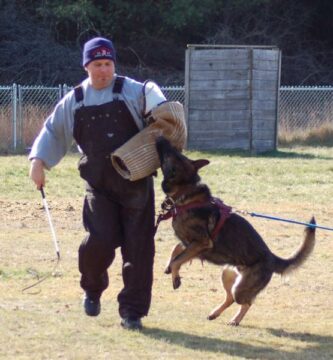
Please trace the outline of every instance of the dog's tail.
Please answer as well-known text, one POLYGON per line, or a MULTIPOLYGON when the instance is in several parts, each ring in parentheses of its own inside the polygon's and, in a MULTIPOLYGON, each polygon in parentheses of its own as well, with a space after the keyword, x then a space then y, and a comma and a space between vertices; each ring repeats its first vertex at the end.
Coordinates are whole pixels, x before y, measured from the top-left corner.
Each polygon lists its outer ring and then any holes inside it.
MULTIPOLYGON (((284 275, 296 269, 303 264, 312 252, 314 248, 315 242, 315 227, 311 226, 307 226, 305 230, 305 236, 303 241, 301 245, 297 251, 290 258, 286 259, 281 258, 277 256, 275 256, 274 268, 274 272, 284 275)), ((315 218, 313 216, 309 224, 316 224, 315 218)))

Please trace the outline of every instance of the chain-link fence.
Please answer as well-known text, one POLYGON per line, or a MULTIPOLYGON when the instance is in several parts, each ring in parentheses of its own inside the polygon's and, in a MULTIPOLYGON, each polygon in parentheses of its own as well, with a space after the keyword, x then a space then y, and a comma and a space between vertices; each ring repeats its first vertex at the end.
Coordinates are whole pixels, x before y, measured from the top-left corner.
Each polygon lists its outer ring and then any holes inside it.
POLYGON ((0 87, 0 151, 24 149, 32 144, 34 139, 40 130, 46 117, 49 115, 55 105, 63 96, 62 87, 22 86, 14 84, 14 86, 0 87))
POLYGON ((178 101, 183 104, 185 103, 185 90, 183 86, 175 86, 173 87, 161 87, 161 91, 162 90, 165 97, 170 101, 178 101))
MULTIPOLYGON (((65 85, 60 85, 56 87, 28 86, 14 85, 12 86, 0 86, 0 151, 21 150, 31 146, 34 139, 41 128, 45 119, 51 113, 56 103, 72 88, 65 85)), ((328 123, 333 124, 333 87, 280 87, 279 112, 279 129, 290 131, 313 128, 328 123)), ((185 100, 185 90, 183 86, 176 86, 172 87, 162 87, 162 90, 168 100, 174 101, 178 101, 184 104, 185 100)))
POLYGON ((279 113, 279 127, 287 131, 304 130, 320 126, 329 123, 333 124, 333 87, 281 87, 280 90, 279 113))
POLYGON ((18 143, 23 146, 30 146, 33 142, 34 139, 39 132, 45 119, 50 113, 55 105, 63 95, 61 85, 57 88, 51 87, 20 86, 18 89, 18 116, 19 124, 17 132, 18 136, 18 143))
POLYGON ((13 120, 16 116, 13 111, 14 109, 14 102, 15 104, 14 94, 16 94, 16 87, 1 86, 0 89, 0 150, 7 150, 10 148, 14 148, 14 138, 16 137, 15 130, 15 123, 13 120))
MULTIPOLYGON (((0 87, 0 151, 17 150, 21 150, 31 146, 35 137, 39 132, 47 116, 52 112, 55 105, 72 87, 65 85, 60 85, 56 87, 30 86, 23 86, 14 84, 13 86, 6 86, 0 87)), ((177 87, 164 87, 162 90, 168 100, 184 102, 184 87, 179 86, 177 87)))

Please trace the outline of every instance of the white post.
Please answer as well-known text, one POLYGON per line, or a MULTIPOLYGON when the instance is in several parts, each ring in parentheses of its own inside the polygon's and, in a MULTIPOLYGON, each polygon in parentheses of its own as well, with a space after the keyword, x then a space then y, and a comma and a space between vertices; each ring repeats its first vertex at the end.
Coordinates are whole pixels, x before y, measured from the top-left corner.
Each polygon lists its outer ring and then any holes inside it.
POLYGON ((13 142, 13 149, 16 150, 17 148, 17 85, 14 83, 12 87, 12 118, 13 142))

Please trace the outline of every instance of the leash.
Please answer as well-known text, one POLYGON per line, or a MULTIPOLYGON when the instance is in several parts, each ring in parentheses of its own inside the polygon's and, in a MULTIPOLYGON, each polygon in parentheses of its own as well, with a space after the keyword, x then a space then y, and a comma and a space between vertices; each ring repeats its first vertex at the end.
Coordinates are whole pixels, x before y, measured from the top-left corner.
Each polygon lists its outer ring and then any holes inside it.
POLYGON ((58 242, 53 224, 51 216, 48 205, 43 187, 41 187, 40 191, 42 196, 42 200, 43 204, 47 217, 51 232, 53 242, 57 257, 57 261, 51 273, 46 275, 33 284, 22 289, 22 293, 23 292, 31 288, 32 288, 41 283, 54 274, 60 262, 60 252, 58 242))
POLYGON ((225 220, 230 216, 232 210, 236 213, 253 217, 263 218, 271 220, 284 222, 306 226, 310 228, 316 228, 331 231, 333 231, 333 228, 316 224, 290 219, 269 215, 253 212, 249 212, 245 210, 238 210, 226 205, 218 198, 212 197, 210 203, 202 203, 196 202, 181 206, 176 206, 172 198, 168 197, 164 200, 161 206, 162 210, 158 216, 157 221, 155 227, 154 233, 155 235, 161 221, 176 217, 179 213, 192 208, 198 208, 204 206, 208 204, 214 204, 218 206, 220 211, 220 220, 216 226, 212 234, 212 238, 214 239, 224 224, 225 220))
POLYGON ((305 222, 301 222, 301 221, 283 218, 264 214, 253 212, 243 211, 239 210, 235 210, 235 212, 246 215, 251 215, 249 216, 263 218, 271 220, 280 221, 295 224, 304 225, 311 228, 317 228, 327 230, 329 231, 333 231, 333 228, 319 225, 305 222))
POLYGON ((174 201, 171 197, 167 197, 163 202, 161 205, 161 210, 158 215, 155 227, 154 228, 154 237, 156 233, 159 225, 161 221, 170 219, 171 217, 175 217, 177 213, 177 211, 176 206, 174 201))

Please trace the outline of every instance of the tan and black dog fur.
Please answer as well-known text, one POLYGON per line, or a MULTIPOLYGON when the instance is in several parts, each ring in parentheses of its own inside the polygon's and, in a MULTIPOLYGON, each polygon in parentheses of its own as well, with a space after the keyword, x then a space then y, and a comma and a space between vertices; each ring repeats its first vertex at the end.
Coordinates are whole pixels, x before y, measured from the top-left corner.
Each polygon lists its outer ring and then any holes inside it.
MULTIPOLYGON (((273 273, 284 274, 300 266, 307 258, 313 250, 315 242, 315 227, 306 227, 304 240, 296 253, 287 259, 281 258, 272 253, 261 237, 249 222, 241 216, 235 213, 231 213, 216 237, 212 240, 212 234, 220 216, 219 208, 210 202, 212 197, 208 186, 202 183, 197 171, 210 162, 206 160, 191 160, 172 147, 165 138, 159 137, 155 143, 160 160, 163 175, 162 188, 168 198, 172 200, 176 208, 188 206, 188 209, 173 217, 172 223, 176 236, 182 241, 173 248, 165 273, 172 273, 173 288, 177 289, 181 284, 179 272, 181 266, 186 262, 195 258, 199 258, 215 264, 223 266, 222 277, 222 282, 226 292, 225 301, 211 312, 207 319, 211 320, 217 318, 225 309, 235 302, 241 305, 240 309, 228 324, 238 325, 252 304, 256 296, 269 282, 273 273), (202 202, 202 207, 191 208, 188 204, 202 202)), ((311 223, 315 225, 315 219, 311 218, 311 223)))

